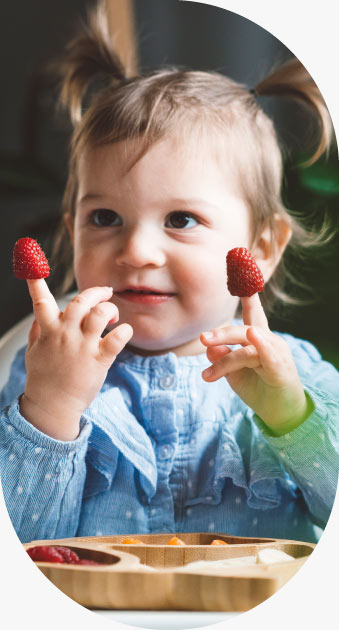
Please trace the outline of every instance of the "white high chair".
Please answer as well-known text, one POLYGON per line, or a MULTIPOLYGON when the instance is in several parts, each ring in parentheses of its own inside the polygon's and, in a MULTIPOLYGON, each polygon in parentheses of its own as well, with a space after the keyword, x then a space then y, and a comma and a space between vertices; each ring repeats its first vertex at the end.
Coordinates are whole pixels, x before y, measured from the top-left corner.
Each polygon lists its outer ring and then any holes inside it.
MULTIPOLYGON (((28 336, 34 317, 33 313, 25 317, 5 333, 0 339, 0 391, 8 380, 11 365, 17 351, 27 343, 28 336)), ((69 293, 57 301, 60 310, 64 310, 69 301, 74 297, 75 293, 69 293)))

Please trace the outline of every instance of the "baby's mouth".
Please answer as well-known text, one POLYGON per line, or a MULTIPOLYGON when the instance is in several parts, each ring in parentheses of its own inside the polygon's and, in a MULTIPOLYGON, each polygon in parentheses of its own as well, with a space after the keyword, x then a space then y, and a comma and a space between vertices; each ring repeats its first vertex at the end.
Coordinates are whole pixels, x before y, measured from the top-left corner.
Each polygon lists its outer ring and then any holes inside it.
POLYGON ((126 293, 143 294, 163 294, 163 292, 147 290, 141 290, 125 289, 124 291, 116 292, 117 293, 126 293))
POLYGON ((158 304, 167 301, 175 295, 173 292, 168 292, 152 288, 146 287, 127 287, 120 290, 114 291, 114 295, 121 299, 126 300, 132 302, 143 304, 158 304))

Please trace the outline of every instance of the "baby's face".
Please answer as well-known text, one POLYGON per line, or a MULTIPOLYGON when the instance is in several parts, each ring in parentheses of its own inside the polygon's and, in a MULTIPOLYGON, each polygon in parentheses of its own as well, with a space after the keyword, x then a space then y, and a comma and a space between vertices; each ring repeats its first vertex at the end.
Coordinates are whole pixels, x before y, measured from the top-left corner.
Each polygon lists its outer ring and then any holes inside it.
POLYGON ((237 246, 249 247, 250 231, 249 211, 227 177, 227 164, 221 165, 215 154, 194 151, 189 160, 179 149, 175 139, 168 139, 157 144, 126 173, 125 158, 129 143, 123 142, 86 151, 79 162, 79 187, 73 233, 75 274, 79 290, 98 285, 112 286, 114 290, 112 301, 119 307, 120 323, 129 322, 135 331, 130 346, 147 354, 172 350, 179 354, 194 354, 205 351, 199 339, 200 333, 225 324, 231 320, 237 307, 238 298, 232 297, 227 290, 225 257, 228 250, 237 246))

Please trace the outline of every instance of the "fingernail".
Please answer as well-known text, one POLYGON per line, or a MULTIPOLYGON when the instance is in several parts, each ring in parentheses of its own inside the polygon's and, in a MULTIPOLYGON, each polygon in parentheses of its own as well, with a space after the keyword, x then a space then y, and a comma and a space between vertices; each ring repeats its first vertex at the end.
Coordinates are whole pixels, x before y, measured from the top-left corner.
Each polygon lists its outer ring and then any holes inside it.
POLYGON ((212 376, 213 371, 212 367, 210 367, 206 369, 202 372, 203 376, 208 378, 208 377, 212 376))
POLYGON ((214 333, 210 332, 203 332, 202 334, 205 338, 207 340, 212 340, 214 336, 214 333))

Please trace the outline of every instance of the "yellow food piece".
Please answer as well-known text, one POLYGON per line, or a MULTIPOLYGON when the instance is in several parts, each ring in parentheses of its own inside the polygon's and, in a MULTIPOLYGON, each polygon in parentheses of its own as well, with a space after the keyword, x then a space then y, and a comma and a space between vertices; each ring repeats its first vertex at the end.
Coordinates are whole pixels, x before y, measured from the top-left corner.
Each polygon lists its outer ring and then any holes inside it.
POLYGON ((122 544, 144 544, 143 542, 138 539, 134 538, 132 538, 126 537, 122 542, 122 544))
POLYGON ((168 541, 168 545, 185 545, 185 543, 179 538, 175 536, 168 541))
POLYGON ((214 545, 227 545, 228 543, 220 539, 215 539, 209 544, 214 545))

